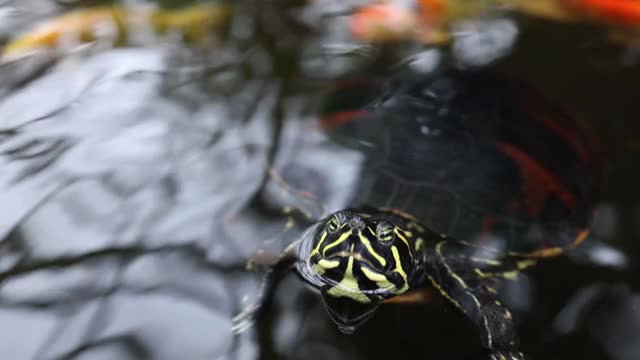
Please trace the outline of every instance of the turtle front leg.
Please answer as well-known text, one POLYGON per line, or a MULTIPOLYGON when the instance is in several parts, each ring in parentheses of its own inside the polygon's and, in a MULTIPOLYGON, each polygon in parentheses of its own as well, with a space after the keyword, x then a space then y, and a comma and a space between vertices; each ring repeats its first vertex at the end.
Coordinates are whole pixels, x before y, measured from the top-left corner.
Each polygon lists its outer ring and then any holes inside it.
MULTIPOLYGON (((265 315, 265 311, 271 303, 276 289, 280 283, 293 268, 297 260, 296 253, 296 247, 299 243, 296 241, 288 246, 283 253, 268 265, 258 293, 258 299, 246 307, 238 314, 233 319, 232 331, 237 334, 244 332, 253 325, 254 321, 258 321, 265 315)), ((267 264, 260 264, 264 267, 267 264)))
POLYGON ((454 242, 447 240, 441 240, 428 253, 425 263, 427 279, 443 296, 470 319, 480 332, 482 345, 490 351, 490 360, 524 360, 524 355, 518 350, 519 343, 511 313, 500 302, 497 297, 496 290, 491 286, 490 279, 480 276, 470 268, 471 261, 464 261, 464 244, 454 242))

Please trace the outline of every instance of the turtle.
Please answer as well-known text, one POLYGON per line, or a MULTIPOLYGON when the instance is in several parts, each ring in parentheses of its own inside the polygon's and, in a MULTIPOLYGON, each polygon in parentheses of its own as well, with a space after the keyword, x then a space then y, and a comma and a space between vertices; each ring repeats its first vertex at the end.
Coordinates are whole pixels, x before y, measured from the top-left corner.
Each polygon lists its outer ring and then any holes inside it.
POLYGON ((446 69, 427 74, 404 74, 382 81, 346 81, 327 106, 331 111, 319 120, 333 142, 362 153, 365 159, 358 176, 360 180, 346 208, 307 220, 306 227, 273 263, 266 277, 265 299, 275 292, 278 281, 291 270, 305 283, 318 292, 329 315, 343 333, 351 334, 372 316, 381 303, 404 296, 417 289, 428 287, 435 289, 474 324, 491 359, 523 360, 511 312, 499 299, 498 282, 502 279, 512 279, 521 271, 548 257, 557 256, 579 245, 588 236, 590 220, 601 192, 603 167, 596 138, 571 114, 525 82, 488 70, 466 71, 446 69), (347 93, 351 93, 361 106, 350 108, 347 93))

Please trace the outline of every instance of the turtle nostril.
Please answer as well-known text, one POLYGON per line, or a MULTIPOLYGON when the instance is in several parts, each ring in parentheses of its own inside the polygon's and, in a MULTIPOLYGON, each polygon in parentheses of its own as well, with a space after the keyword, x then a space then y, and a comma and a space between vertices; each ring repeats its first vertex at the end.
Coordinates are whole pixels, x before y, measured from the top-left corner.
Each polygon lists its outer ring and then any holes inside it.
POLYGON ((351 229, 363 229, 365 226, 364 222, 362 221, 358 218, 353 218, 355 219, 351 219, 348 224, 351 229))

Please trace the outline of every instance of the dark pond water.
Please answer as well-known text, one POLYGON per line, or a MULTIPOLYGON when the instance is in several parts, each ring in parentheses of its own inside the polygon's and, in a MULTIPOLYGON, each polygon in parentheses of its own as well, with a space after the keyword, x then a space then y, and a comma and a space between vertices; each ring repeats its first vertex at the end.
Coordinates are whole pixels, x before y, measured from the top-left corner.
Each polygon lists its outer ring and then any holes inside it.
MULTIPOLYGON (((259 325, 232 319, 258 299, 263 273, 257 265, 247 270, 247 261, 271 260, 299 235, 302 225, 282 213, 281 206, 301 207, 317 217, 349 206, 349 198, 358 185, 363 153, 334 144, 317 122, 324 94, 343 76, 379 77, 407 65, 428 73, 435 63, 486 67, 527 81, 588 124, 599 139, 607 178, 589 239, 575 253, 547 260, 501 288, 501 296, 513 311, 523 350, 532 359, 640 359, 640 280, 637 264, 640 257, 640 57, 637 48, 612 42, 601 28, 507 15, 485 21, 494 40, 465 43, 440 51, 409 43, 381 48, 356 42, 350 36, 344 12, 359 1, 236 1, 229 31, 192 45, 167 32, 162 38, 141 36, 136 46, 112 48, 98 41, 78 48, 73 41, 59 53, 39 52, 0 65, 0 359, 391 359, 487 359, 472 326, 432 291, 425 304, 383 305, 377 314, 353 335, 343 335, 331 321, 317 295, 307 290, 293 273, 283 280, 259 325), (314 191, 309 195, 290 190, 296 186, 314 191)), ((6 43, 38 22, 77 7, 112 3, 108 1, 6 1, 0 1, 0 38, 6 43)), ((189 5, 179 1, 165 1, 167 8, 189 5)), ((146 30, 132 26, 130 34, 146 30)))

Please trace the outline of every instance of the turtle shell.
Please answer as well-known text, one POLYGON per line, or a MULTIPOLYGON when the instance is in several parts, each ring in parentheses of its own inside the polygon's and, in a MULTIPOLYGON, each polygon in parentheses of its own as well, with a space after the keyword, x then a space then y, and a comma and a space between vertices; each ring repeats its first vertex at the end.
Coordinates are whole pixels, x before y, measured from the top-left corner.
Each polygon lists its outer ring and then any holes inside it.
POLYGON ((492 240, 504 248, 514 251, 533 251, 547 247, 568 246, 583 237, 602 184, 602 166, 594 137, 563 109, 524 83, 489 72, 445 71, 437 74, 409 76, 380 88, 380 95, 360 109, 334 109, 322 121, 334 139, 344 145, 360 150, 366 158, 360 177, 360 184, 352 200, 352 205, 395 209, 411 215, 435 231, 461 239, 473 241, 492 240))

